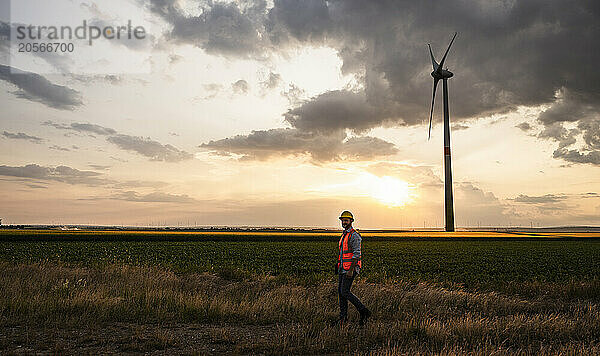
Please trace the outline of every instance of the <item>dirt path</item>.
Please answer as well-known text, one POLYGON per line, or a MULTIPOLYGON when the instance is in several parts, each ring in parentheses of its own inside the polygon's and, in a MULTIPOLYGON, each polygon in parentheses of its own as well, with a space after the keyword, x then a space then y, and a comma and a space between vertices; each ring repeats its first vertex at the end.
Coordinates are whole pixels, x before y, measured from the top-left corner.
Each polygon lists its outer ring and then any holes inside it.
POLYGON ((189 324, 147 324, 113 323, 108 325, 82 328, 59 328, 23 326, 3 326, 0 330, 0 353, 20 355, 31 354, 43 355, 50 354, 105 354, 109 353, 128 354, 149 354, 153 355, 174 354, 212 354, 216 355, 246 353, 244 350, 252 349, 259 345, 272 342, 281 326, 248 326, 189 324))

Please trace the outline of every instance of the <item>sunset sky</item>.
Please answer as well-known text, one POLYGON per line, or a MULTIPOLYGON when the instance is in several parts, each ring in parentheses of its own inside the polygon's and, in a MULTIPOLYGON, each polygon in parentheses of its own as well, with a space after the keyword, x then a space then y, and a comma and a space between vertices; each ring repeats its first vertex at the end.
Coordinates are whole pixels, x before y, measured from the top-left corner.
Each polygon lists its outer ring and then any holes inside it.
POLYGON ((53 20, 49 1, 22 0, 21 4, 0 0, 0 216, 5 224, 136 224, 337 227, 341 210, 353 211, 358 228, 443 227, 443 150, 441 89, 437 95, 431 140, 427 140, 432 84, 428 42, 439 60, 456 30, 457 36, 445 63, 454 74, 449 86, 456 226, 517 226, 600 225, 600 20, 600 3, 589 1, 290 1, 214 1, 177 0, 59 1, 75 8, 54 21, 104 25, 134 23, 143 25, 148 35, 143 41, 99 39, 92 45, 76 40, 74 53, 12 53, 11 32, 28 17, 41 22, 53 20))

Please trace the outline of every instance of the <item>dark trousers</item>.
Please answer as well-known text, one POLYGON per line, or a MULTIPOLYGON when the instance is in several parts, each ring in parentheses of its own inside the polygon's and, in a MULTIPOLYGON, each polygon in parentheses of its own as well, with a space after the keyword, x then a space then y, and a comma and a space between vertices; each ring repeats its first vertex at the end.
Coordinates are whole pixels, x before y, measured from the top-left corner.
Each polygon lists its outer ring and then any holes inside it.
POLYGON ((350 278, 346 277, 345 273, 340 273, 338 283, 338 290, 340 309, 340 320, 347 320, 348 302, 349 300, 357 309, 360 312, 364 311, 366 308, 356 296, 350 292, 350 289, 353 281, 356 274, 355 274, 350 278))

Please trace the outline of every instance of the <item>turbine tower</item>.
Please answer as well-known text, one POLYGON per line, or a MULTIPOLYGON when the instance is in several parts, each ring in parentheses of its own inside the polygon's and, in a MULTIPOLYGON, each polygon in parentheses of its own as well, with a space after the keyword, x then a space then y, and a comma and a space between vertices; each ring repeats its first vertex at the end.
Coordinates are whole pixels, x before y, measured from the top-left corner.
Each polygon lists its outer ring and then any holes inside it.
POLYGON ((455 231, 454 220, 453 192, 452 187, 451 159, 450 146, 450 132, 449 117, 447 80, 453 76, 453 73, 443 68, 447 56, 450 48, 457 34, 456 31, 446 51, 439 64, 435 60, 430 44, 428 44, 430 54, 433 67, 433 71, 430 75, 434 78, 432 101, 430 115, 428 140, 430 139, 432 120, 436 90, 439 79, 443 81, 443 102, 444 124, 444 156, 445 184, 445 231, 450 232, 455 231))

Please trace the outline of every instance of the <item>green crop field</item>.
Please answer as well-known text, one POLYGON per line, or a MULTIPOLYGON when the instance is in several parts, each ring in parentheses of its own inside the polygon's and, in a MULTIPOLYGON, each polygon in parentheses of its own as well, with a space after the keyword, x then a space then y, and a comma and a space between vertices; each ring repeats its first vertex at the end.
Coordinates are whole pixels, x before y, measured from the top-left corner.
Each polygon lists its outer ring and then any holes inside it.
POLYGON ((363 233, 363 268, 352 289, 374 313, 366 328, 356 328, 357 311, 350 307, 351 326, 342 328, 335 324, 338 313, 336 283, 333 268, 337 254, 337 233, 134 232, 0 231, 0 353, 82 353, 253 354, 493 354, 564 354, 583 355, 600 353, 600 241, 595 235, 462 233, 448 236, 441 233, 363 233))
MULTIPOLYGON (((311 280, 328 278, 332 273, 337 256, 337 238, 329 236, 273 237, 268 235, 238 236, 234 234, 219 236, 187 234, 183 236, 174 234, 171 241, 168 234, 127 236, 118 232, 83 235, 52 237, 42 235, 6 233, 0 236, 0 260, 15 262, 28 262, 51 261, 88 266, 110 263, 123 263, 148 266, 162 266, 178 272, 197 272, 210 271, 218 273, 245 272, 273 275, 288 275, 311 280)), ((363 277, 371 282, 389 279, 402 279, 462 283, 466 285, 518 281, 534 281, 563 282, 571 280, 600 278, 600 240, 534 239, 515 240, 449 239, 371 238, 364 237, 363 242, 363 277)))

